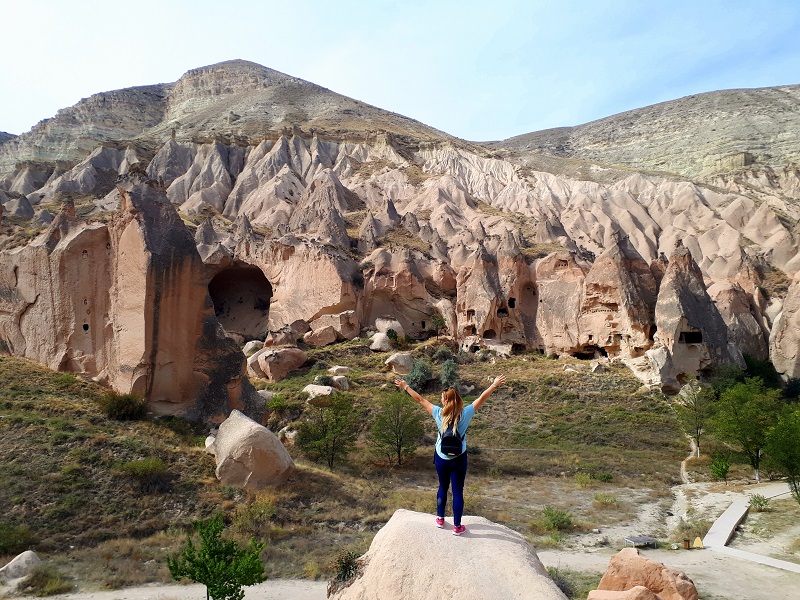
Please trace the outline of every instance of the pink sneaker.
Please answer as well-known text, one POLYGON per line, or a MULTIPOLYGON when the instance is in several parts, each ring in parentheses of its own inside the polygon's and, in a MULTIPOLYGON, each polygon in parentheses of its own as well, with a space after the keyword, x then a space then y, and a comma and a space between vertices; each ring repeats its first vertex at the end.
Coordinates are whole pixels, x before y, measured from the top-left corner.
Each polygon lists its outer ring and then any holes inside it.
POLYGON ((439 528, 444 528, 444 526, 445 522, 443 517, 437 517, 436 520, 436 526, 439 528))
POLYGON ((453 535, 459 536, 460 535, 466 532, 466 527, 463 525, 458 525, 453 528, 453 535))

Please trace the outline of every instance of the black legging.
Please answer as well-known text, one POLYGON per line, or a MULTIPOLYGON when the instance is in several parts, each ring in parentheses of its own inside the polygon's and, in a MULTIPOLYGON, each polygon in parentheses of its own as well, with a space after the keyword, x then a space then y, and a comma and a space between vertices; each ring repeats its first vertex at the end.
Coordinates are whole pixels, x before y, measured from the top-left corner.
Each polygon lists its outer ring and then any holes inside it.
POLYGON ((454 525, 460 526, 464 507, 463 489, 468 466, 467 453, 465 452, 457 458, 447 460, 434 453, 434 460, 439 480, 439 488, 437 494, 437 516, 444 518, 446 507, 448 489, 452 481, 453 495, 453 505, 454 525))

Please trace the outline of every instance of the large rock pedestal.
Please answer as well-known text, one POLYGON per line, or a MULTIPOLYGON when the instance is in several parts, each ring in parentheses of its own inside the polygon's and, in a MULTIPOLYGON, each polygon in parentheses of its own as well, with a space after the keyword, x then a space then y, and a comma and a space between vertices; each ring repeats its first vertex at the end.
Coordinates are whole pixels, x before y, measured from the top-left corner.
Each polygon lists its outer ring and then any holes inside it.
POLYGON ((549 578, 543 566, 527 541, 518 533, 481 517, 465 516, 462 521, 468 532, 458 537, 452 535, 452 520, 448 518, 449 528, 439 529, 434 524, 435 516, 401 509, 397 511, 375 537, 368 552, 360 559, 359 575, 346 587, 339 587, 339 582, 331 583, 329 598, 337 600, 440 600, 444 598, 457 598, 461 600, 520 600, 534 598, 538 600, 565 600, 565 596, 549 578))
POLYGON ((253 489, 284 483, 293 472, 295 466, 289 454, 278 438, 265 427, 250 419, 237 410, 233 410, 228 418, 221 424, 213 445, 213 451, 217 464, 216 475, 223 484, 253 489))

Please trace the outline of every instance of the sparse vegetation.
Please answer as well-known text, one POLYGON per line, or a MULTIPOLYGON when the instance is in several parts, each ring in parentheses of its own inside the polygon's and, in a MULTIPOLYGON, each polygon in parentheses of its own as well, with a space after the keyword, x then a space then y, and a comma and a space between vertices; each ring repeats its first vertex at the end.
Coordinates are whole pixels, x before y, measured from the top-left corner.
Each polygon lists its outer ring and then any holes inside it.
MULTIPOLYGON (((2 518, 10 526, 20 527, 23 507, 33 549, 58 554, 73 546, 68 564, 78 579, 113 588, 169 580, 162 555, 178 551, 184 528, 221 510, 234 538, 244 544, 251 536, 267 542, 262 554, 268 577, 329 577, 335 574, 330 564, 343 548, 365 552, 375 532, 399 507, 430 512, 435 505, 435 473, 429 463, 434 426, 418 408, 428 438, 423 447, 403 457, 402 477, 386 469, 385 457, 375 458, 367 436, 384 400, 396 392, 383 365, 384 356, 369 351, 367 340, 356 339, 309 350, 309 364, 280 382, 262 386, 277 394, 268 404, 271 429, 290 424, 295 430, 331 401, 322 397, 309 404, 301 390, 332 363, 350 366, 351 392, 334 396, 349 398, 358 415, 349 463, 336 459, 333 471, 307 461, 302 446, 288 447, 299 468, 289 485, 258 493, 221 486, 214 477, 214 459, 201 451, 199 431, 193 423, 158 419, 120 422, 108 419, 101 407, 104 389, 81 379, 54 373, 20 359, 0 357, 0 433, 11 446, 24 442, 30 450, 26 457, 0 452, 0 503, 12 509, 2 518), (139 479, 122 473, 122 465, 150 457, 162 460, 168 480, 153 493, 143 493, 139 479), (170 522, 164 509, 165 505, 181 516, 170 522)), ((602 376, 563 372, 563 363, 528 353, 506 359, 498 366, 509 378, 470 426, 471 467, 467 502, 470 510, 523 532, 527 530, 535 506, 558 506, 577 526, 566 530, 546 529, 535 542, 538 548, 568 543, 601 508, 605 523, 634 518, 637 504, 676 482, 676 465, 685 454, 685 442, 669 404, 657 393, 637 392, 641 384, 624 368, 612 365, 602 376), (587 472, 618 502, 593 506, 593 491, 575 490, 574 473, 587 472), (485 496, 487 487, 502 486, 502 503, 485 496), (517 448, 515 452, 497 451, 506 447, 517 448)), ((458 361, 461 382, 481 390, 487 383, 487 364, 466 358, 458 361)), ((444 346, 433 339, 410 345, 415 357, 433 356, 444 346)), ((419 391, 426 393, 433 377, 427 374, 419 391)))
POLYGON ((69 592, 74 587, 58 570, 51 566, 43 564, 34 568, 30 575, 23 580, 19 587, 21 590, 38 597, 45 597, 69 592))
POLYGON ((120 394, 112 391, 105 394, 100 401, 102 407, 108 417, 119 421, 140 420, 144 418, 147 413, 147 404, 145 400, 134 394, 120 394))

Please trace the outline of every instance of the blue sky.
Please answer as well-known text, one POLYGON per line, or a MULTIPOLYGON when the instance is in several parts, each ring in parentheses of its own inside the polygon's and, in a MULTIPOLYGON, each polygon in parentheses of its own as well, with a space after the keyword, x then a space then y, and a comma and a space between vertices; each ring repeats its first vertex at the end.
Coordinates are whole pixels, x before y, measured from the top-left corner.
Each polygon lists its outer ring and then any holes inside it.
POLYGON ((627 110, 702 92, 741 87, 760 87, 800 83, 800 2, 794 0, 726 1, 534 0, 454 1, 312 0, 278 1, 140 0, 133 4, 88 0, 0 0, 4 59, 0 61, 0 130, 20 134, 41 120, 93 93, 132 86, 175 81, 188 69, 240 57, 313 82, 343 94, 413 118, 457 136, 472 140, 493 140, 547 128, 579 124, 627 110))

